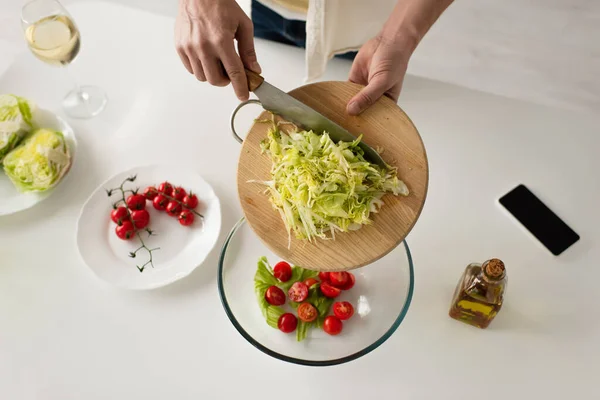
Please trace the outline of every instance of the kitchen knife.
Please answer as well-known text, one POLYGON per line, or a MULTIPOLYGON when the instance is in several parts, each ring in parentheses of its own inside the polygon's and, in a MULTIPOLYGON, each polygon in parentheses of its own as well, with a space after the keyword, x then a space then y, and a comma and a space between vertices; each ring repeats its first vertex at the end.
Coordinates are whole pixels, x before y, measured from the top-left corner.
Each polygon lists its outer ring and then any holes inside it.
MULTIPOLYGON (((265 81, 263 77, 252 71, 246 70, 249 90, 257 96, 261 103, 264 109, 278 115, 295 124, 318 133, 327 132, 334 142, 344 141, 345 142, 352 142, 358 138, 342 127, 293 97, 277 88, 265 81)), ((380 155, 368 145, 361 141, 359 145, 363 150, 366 159, 384 168, 387 167, 380 155)))

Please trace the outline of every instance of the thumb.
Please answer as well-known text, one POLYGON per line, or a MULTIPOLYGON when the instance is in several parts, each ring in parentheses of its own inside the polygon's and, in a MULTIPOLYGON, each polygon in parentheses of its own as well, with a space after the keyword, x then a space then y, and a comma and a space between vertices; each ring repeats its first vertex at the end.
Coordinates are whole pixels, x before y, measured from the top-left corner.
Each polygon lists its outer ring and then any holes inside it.
POLYGON ((238 51, 241 59, 245 67, 248 68, 257 73, 261 73, 261 68, 258 62, 254 45, 254 39, 253 24, 249 18, 244 18, 241 22, 236 33, 236 37, 238 44, 238 51))
POLYGON ((368 85, 364 88, 355 96, 350 100, 347 106, 347 112, 351 115, 358 115, 368 108, 384 94, 388 88, 386 80, 382 77, 380 78, 376 77, 371 80, 368 85))

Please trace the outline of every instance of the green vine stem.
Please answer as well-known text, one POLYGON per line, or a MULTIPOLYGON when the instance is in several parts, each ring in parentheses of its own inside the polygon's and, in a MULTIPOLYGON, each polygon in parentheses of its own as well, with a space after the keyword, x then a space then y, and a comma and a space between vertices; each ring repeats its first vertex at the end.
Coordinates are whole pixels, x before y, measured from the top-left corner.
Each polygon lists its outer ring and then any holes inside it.
MULTIPOLYGON (((127 190, 124 188, 127 182, 134 182, 138 175, 133 175, 124 180, 119 187, 111 189, 106 189, 106 192, 109 198, 116 192, 121 193, 121 198, 114 203, 112 208, 116 208, 123 204, 127 211, 129 219, 131 220, 131 212, 127 206, 125 197, 126 193, 137 194, 139 189, 131 190, 127 190)), ((140 250, 146 250, 148 254, 148 260, 143 264, 141 266, 136 264, 137 269, 141 272, 149 265, 154 269, 153 260, 153 252, 160 249, 159 247, 151 249, 147 247, 143 239, 140 231, 136 231, 136 235, 142 245, 135 250, 129 253, 129 257, 135 258, 140 250)), ((148 234, 148 237, 155 235, 154 231, 147 228, 143 230, 148 234)))
MULTIPOLYGON (((170 201, 174 201, 181 205, 182 209, 184 209, 188 210, 192 212, 198 216, 203 220, 204 220, 204 216, 200 213, 195 210, 185 206, 182 201, 178 200, 177 199, 173 197, 157 191, 157 195, 161 195, 163 196, 170 201)), ((191 191, 189 194, 192 195, 191 191)))

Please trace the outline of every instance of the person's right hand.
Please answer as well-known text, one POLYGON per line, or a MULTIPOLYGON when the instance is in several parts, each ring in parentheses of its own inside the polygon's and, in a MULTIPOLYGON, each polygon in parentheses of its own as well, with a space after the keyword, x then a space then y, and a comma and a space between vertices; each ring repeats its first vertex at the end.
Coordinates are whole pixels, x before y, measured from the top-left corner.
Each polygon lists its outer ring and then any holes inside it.
POLYGON ((226 86, 231 82, 237 97, 243 101, 248 99, 249 94, 244 67, 260 74, 261 69, 257 61, 254 45, 252 22, 240 7, 235 0, 180 0, 179 11, 176 23, 175 41, 178 53, 186 69, 200 81, 207 81, 214 86, 226 86), (238 55, 235 50, 234 39, 237 40, 238 55))

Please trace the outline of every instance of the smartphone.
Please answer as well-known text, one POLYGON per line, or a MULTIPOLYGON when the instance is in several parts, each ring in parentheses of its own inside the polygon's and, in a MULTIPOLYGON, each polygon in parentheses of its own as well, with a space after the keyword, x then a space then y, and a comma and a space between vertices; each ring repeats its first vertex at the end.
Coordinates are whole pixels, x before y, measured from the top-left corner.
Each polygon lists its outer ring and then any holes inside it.
POLYGON ((500 204, 504 207, 555 256, 559 255, 580 239, 580 236, 574 231, 551 210, 524 185, 521 184, 499 199, 500 204))

